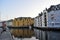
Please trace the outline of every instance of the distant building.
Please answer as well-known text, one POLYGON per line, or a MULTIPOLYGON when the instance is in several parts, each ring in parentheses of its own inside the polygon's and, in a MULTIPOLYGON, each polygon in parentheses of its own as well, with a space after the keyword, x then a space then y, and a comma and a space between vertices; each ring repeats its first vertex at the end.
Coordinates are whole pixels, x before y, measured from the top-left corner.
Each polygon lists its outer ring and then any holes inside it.
POLYGON ((6 26, 12 26, 12 23, 13 19, 9 20, 3 21, 0 22, 0 26, 2 26, 2 23, 5 22, 6 26))
POLYGON ((13 19, 6 21, 6 25, 8 26, 12 26, 13 24, 12 23, 13 19))

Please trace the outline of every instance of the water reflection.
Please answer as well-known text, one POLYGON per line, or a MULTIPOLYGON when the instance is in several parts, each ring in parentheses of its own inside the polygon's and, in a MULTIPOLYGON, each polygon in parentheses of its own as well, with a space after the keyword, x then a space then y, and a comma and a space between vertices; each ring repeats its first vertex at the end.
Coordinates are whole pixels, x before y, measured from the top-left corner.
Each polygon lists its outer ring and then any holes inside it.
POLYGON ((14 37, 23 38, 32 38, 30 37, 34 36, 34 30, 26 29, 13 29, 11 30, 10 30, 12 35, 14 35, 14 37))
POLYGON ((34 28, 35 36, 36 38, 40 40, 60 40, 60 32, 58 31, 46 31, 35 29, 34 28))
POLYGON ((39 40, 34 37, 32 37, 30 38, 13 38, 16 40, 39 40))

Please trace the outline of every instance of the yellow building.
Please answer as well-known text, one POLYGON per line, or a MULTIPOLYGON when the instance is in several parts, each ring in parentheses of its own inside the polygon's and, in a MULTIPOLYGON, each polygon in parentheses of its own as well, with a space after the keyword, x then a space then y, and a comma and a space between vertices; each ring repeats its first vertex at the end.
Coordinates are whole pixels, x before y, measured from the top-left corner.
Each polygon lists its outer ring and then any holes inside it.
MULTIPOLYGON (((20 18, 15 18, 12 23, 13 25, 12 26, 17 27, 21 27, 28 26, 26 27, 33 25, 34 23, 34 19, 29 17, 18 17, 20 18)), ((28 30, 22 29, 24 30, 16 29, 17 30, 13 29, 12 32, 14 36, 18 37, 22 36, 23 37, 31 37, 33 35, 33 31, 32 30, 28 30)))

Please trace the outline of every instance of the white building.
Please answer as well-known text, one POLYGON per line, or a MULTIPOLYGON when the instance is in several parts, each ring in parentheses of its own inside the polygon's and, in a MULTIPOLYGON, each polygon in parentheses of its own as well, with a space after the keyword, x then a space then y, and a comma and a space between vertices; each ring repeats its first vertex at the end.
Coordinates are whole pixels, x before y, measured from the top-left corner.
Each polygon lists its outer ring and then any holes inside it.
POLYGON ((6 23, 7 26, 12 26, 13 25, 12 22, 14 20, 10 20, 6 21, 6 23))
MULTIPOLYGON (((34 26, 37 27, 60 27, 60 4, 58 5, 53 5, 49 8, 45 10, 40 14, 39 14, 37 18, 35 18, 35 22, 34 26), (36 22, 37 24, 39 26, 36 26, 36 22), (37 20, 39 21, 36 21, 37 20)), ((47 35, 49 37, 46 39, 51 40, 60 40, 60 38, 57 36, 60 35, 60 34, 55 32, 51 32, 39 31, 38 33, 37 29, 35 30, 33 30, 37 32, 37 34, 35 34, 39 37, 37 38, 42 37, 40 40, 45 40, 46 38, 47 35), (38 36, 39 35, 41 36, 38 36)))
POLYGON ((41 16, 42 22, 42 27, 47 27, 47 23, 48 19, 47 20, 48 16, 47 10, 44 10, 42 13, 42 18, 41 16))
POLYGON ((12 26, 13 25, 12 22, 14 20, 10 20, 6 21, 1 21, 0 23, 0 27, 1 27, 3 22, 5 22, 6 26, 12 26))
POLYGON ((34 27, 42 27, 42 13, 41 13, 36 17, 34 19, 34 27))
POLYGON ((39 27, 47 27, 48 19, 47 20, 48 16, 47 10, 45 10, 42 12, 36 17, 35 17, 34 21, 35 19, 34 24, 34 26, 39 27))
POLYGON ((39 14, 43 16, 40 16, 38 15, 37 19, 36 17, 35 20, 35 24, 33 25, 37 26, 38 25, 40 27, 60 27, 60 4, 58 5, 52 5, 50 8, 43 11, 42 14, 39 14), (42 26, 41 24, 42 21, 42 26), (38 20, 38 21, 37 22, 37 20, 38 20), (37 24, 36 25, 36 23, 37 23, 37 24))
MULTIPOLYGON (((60 27, 60 7, 59 7, 60 5, 57 6, 57 5, 52 7, 51 11, 48 12, 48 24, 47 25, 48 25, 48 27, 60 27), (55 7, 55 8, 54 7, 55 7), (54 8, 54 9, 53 8, 54 8), (52 10, 53 9, 53 10, 52 10)), ((50 10, 48 9, 48 10, 50 10)))

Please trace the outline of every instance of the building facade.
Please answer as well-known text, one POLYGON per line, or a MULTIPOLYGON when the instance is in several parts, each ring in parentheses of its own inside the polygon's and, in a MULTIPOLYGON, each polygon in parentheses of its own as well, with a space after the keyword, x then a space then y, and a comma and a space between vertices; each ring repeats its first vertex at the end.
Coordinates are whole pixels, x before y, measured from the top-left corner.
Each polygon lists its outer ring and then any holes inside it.
MULTIPOLYGON (((39 14, 38 16, 40 17, 35 18, 35 20, 40 20, 39 22, 38 21, 34 21, 35 24, 34 24, 36 28, 36 25, 35 25, 36 23, 38 23, 37 25, 39 25, 39 26, 37 26, 37 27, 51 27, 52 28, 53 27, 54 28, 54 27, 60 27, 60 4, 57 5, 52 5, 50 8, 46 9, 42 13, 39 14), (39 23, 41 23, 39 24, 39 23), (39 15, 40 15, 40 16, 39 15), (37 19, 38 18, 38 19, 37 19)), ((42 30, 39 30, 39 32, 37 31, 37 29, 33 30, 36 31, 35 33, 36 33, 37 36, 36 37, 38 37, 40 40, 60 40, 60 39, 58 35, 60 35, 59 33, 51 31, 50 32, 42 31, 42 30), (40 36, 38 36, 40 34, 40 36)))

